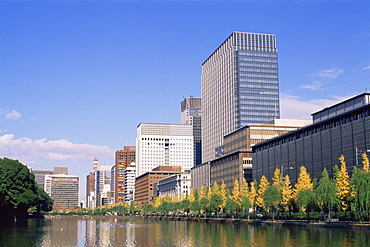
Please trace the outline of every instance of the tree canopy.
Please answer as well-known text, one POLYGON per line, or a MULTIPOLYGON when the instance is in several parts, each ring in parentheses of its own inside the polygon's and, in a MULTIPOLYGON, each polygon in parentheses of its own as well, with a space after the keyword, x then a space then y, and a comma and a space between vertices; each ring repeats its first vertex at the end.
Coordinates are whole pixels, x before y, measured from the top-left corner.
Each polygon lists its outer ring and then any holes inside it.
POLYGON ((32 207, 37 207, 41 210, 48 211, 52 210, 52 201, 45 191, 39 188, 35 180, 34 174, 31 173, 27 167, 18 161, 6 158, 0 159, 0 208, 2 213, 0 215, 1 218, 12 219, 16 218, 19 219, 28 217, 27 210, 32 207))

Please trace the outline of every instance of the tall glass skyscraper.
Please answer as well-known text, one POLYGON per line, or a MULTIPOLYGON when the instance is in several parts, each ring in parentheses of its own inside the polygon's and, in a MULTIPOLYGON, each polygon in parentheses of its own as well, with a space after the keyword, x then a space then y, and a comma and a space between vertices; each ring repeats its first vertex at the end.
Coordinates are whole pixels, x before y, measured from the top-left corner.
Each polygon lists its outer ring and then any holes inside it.
POLYGON ((239 128, 249 124, 261 124, 276 118, 280 118, 279 96, 278 73, 278 60, 275 35, 238 32, 233 32, 206 60, 202 65, 202 163, 207 162, 215 158, 217 149, 222 145, 223 136, 226 135, 239 128))

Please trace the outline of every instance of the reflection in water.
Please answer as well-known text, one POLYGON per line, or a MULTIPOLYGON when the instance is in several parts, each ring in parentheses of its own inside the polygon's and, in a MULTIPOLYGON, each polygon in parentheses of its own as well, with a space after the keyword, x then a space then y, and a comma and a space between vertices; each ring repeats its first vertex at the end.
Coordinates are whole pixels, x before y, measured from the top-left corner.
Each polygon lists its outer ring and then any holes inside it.
POLYGON ((324 246, 339 246, 343 247, 356 246, 370 246, 370 235, 367 230, 361 229, 352 230, 344 229, 312 228, 268 226, 246 225, 235 225, 207 223, 201 223, 178 221, 157 221, 138 218, 106 218, 56 217, 51 219, 37 220, 32 218, 26 225, 16 225, 0 226, 0 246, 86 246, 90 247, 101 246, 143 246, 147 247, 156 246, 240 246, 324 246))

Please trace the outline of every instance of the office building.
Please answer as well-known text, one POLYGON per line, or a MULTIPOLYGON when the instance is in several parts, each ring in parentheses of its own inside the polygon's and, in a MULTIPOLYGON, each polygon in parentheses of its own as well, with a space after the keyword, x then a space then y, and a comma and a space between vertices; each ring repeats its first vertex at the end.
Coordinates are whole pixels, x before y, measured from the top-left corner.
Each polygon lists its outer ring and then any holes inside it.
POLYGON ((159 166, 181 166, 183 171, 190 170, 194 163, 193 138, 193 129, 191 125, 177 124, 166 124, 142 123, 137 127, 136 149, 136 177, 137 177, 159 166))
POLYGON ((181 173, 182 167, 180 166, 159 166, 150 171, 146 172, 137 177, 135 183, 135 201, 140 202, 143 204, 151 204, 153 198, 157 196, 158 194, 157 182, 165 178, 181 173))
POLYGON ((67 212, 74 208, 79 207, 79 177, 74 175, 55 174, 53 175, 45 175, 45 192, 53 199, 54 203, 53 207, 53 211, 58 212, 67 212))
POLYGON ((86 177, 86 196, 85 201, 87 209, 88 208, 94 208, 96 207, 95 194, 95 173, 96 172, 92 171, 86 177))
POLYGON ((175 201, 181 201, 186 198, 190 194, 191 182, 191 177, 190 172, 181 172, 181 173, 174 175, 164 179, 158 181, 158 194, 162 197, 163 197, 167 194, 169 196, 175 201))
POLYGON ((324 168, 326 168, 330 175, 333 175, 333 166, 336 165, 340 166, 338 159, 343 154, 347 163, 347 169, 350 174, 354 166, 358 166, 362 167, 361 160, 361 154, 370 151, 370 93, 366 92, 325 108, 312 114, 313 124, 304 127, 297 130, 255 145, 252 147, 253 155, 253 177, 258 180, 264 175, 270 180, 273 176, 273 172, 277 168, 290 176, 293 183, 297 180, 300 166, 305 166, 312 178, 320 178, 324 168))
POLYGON ((126 180, 126 176, 125 172, 127 167, 131 166, 131 167, 135 165, 135 159, 136 147, 134 146, 124 146, 122 150, 120 150, 116 151, 115 156, 114 176, 112 176, 113 180, 114 188, 112 191, 114 190, 115 194, 115 203, 122 203, 126 201, 126 186, 125 188, 126 180))
POLYGON ((249 183, 255 179, 252 175, 253 166, 252 157, 252 151, 251 147, 259 143, 281 135, 298 129, 313 122, 309 120, 307 120, 274 119, 264 124, 254 125, 247 125, 229 134, 224 137, 222 152, 223 156, 210 161, 210 181, 212 185, 216 181, 219 185, 223 181, 230 190, 233 188, 235 179, 239 180, 240 183, 243 178, 249 183))
POLYGON ((135 163, 131 163, 133 164, 131 166, 127 166, 124 171, 124 189, 125 201, 128 202, 132 201, 134 200, 135 182, 136 172, 136 168, 135 163))
POLYGON ((216 148, 222 146, 223 137, 228 134, 246 125, 257 124, 262 124, 276 118, 280 118, 278 71, 278 60, 275 35, 238 32, 234 32, 202 63, 202 162, 204 163, 215 159, 216 155, 216 148))
POLYGON ((48 175, 52 175, 61 174, 68 175, 68 167, 54 167, 54 169, 53 171, 49 170, 35 170, 31 168, 31 174, 32 172, 35 176, 35 180, 40 188, 44 189, 45 191, 45 176, 48 175))
POLYGON ((189 124, 193 126, 194 149, 194 165, 200 165, 202 161, 202 154, 201 149, 202 151, 201 140, 202 136, 201 135, 201 98, 191 96, 186 98, 181 102, 181 124, 189 124))
POLYGON ((96 165, 95 176, 95 191, 96 207, 112 204, 114 203, 114 194, 112 190, 111 192, 111 170, 112 166, 108 165, 96 165))

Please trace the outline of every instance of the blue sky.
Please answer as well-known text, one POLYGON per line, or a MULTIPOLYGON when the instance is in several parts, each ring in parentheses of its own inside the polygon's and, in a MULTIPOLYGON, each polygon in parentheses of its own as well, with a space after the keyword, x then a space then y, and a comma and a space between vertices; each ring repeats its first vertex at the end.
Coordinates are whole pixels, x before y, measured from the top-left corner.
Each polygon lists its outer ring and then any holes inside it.
POLYGON ((282 118, 310 119, 311 113, 345 98, 364 92, 366 87, 370 87, 370 1, 177 1, 145 1, 0 1, 0 156, 16 159, 36 169, 51 169, 55 166, 68 166, 70 173, 81 177, 81 190, 84 191, 85 176, 92 167, 92 159, 97 156, 101 164, 113 164, 115 151, 126 145, 135 145, 136 127, 140 122, 161 123, 180 123, 180 103, 184 96, 201 96, 201 63, 234 31, 276 34, 279 57, 279 72, 281 111, 282 118))

